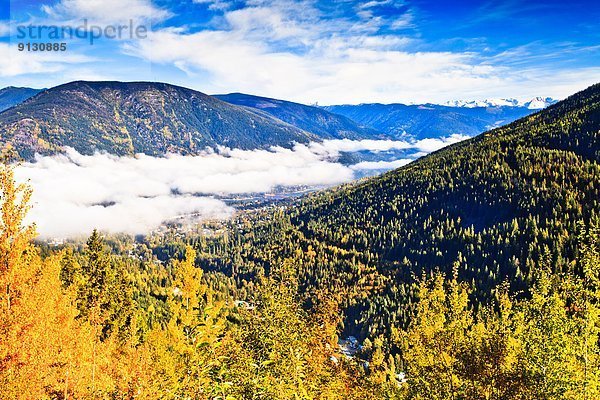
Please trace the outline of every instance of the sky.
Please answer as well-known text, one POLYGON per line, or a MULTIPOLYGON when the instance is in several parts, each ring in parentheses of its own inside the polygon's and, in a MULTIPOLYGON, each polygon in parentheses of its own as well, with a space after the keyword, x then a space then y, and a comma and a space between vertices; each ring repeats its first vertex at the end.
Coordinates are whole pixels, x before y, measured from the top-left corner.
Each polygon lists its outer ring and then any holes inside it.
POLYGON ((536 96, 563 98, 600 80, 600 3, 596 1, 489 0, 485 1, 355 0, 236 0, 58 0, 54 1, 2 0, 0 12, 0 86, 49 87, 74 80, 147 80, 173 83, 211 94, 241 92, 310 104, 405 103, 441 103, 452 100, 479 100, 489 98, 511 98, 526 99, 536 96), (91 45, 88 38, 51 38, 44 32, 42 42, 65 43, 66 51, 19 51, 18 46, 41 41, 31 35, 20 35, 21 30, 30 26, 79 27, 84 21, 105 30, 121 25, 145 28, 145 35, 97 38, 91 45))

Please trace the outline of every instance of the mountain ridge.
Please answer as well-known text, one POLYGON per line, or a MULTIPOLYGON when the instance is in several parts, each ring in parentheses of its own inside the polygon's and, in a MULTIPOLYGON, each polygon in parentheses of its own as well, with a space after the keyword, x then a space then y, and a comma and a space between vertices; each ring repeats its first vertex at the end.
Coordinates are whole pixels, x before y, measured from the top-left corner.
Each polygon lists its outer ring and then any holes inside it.
POLYGON ((103 150, 118 155, 132 155, 139 152, 151 155, 161 155, 171 152, 186 154, 196 154, 208 147, 226 146, 245 149, 266 148, 275 145, 290 147, 294 142, 305 143, 319 138, 315 135, 288 124, 260 111, 233 105, 194 90, 166 83, 148 82, 124 82, 110 81, 100 82, 74 81, 43 91, 0 114, 0 142, 5 154, 31 159, 35 153, 48 154, 59 152, 67 146, 72 147, 84 155, 103 150))
POLYGON ((409 137, 415 139, 430 137, 449 136, 453 134, 460 134, 474 136, 488 130, 508 123, 537 111, 526 107, 501 106, 489 107, 462 107, 432 104, 407 105, 398 103, 390 104, 370 103, 372 104, 323 106, 326 110, 346 117, 352 120, 360 126, 371 128, 396 138, 402 138, 409 137))
POLYGON ((235 92, 235 93, 213 95, 213 96, 229 103, 260 110, 269 114, 283 121, 307 131, 315 133, 324 139, 351 139, 355 140, 364 139, 377 139, 390 138, 375 130, 359 126, 355 122, 348 118, 337 114, 331 113, 321 108, 283 100, 264 97, 235 92))
POLYGON ((479 107, 485 108, 496 107, 522 107, 534 110, 543 109, 559 101, 549 97, 545 97, 537 96, 525 101, 512 98, 500 98, 480 100, 459 100, 449 101, 440 105, 446 105, 454 107, 476 108, 479 107))

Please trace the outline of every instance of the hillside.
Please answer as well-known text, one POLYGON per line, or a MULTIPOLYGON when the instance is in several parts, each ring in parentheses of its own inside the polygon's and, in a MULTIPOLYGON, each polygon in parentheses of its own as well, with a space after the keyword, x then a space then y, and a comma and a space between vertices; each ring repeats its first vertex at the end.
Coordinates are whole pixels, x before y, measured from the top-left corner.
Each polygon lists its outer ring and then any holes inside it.
POLYGON ((46 154, 59 151, 65 146, 70 146, 82 153, 88 154, 98 150, 120 155, 129 155, 140 152, 151 155, 160 155, 170 152, 194 154, 209 146, 214 147, 219 145, 244 149, 265 148, 274 145, 289 146, 294 142, 307 142, 318 137, 258 111, 229 104, 194 90, 162 83, 138 82, 87 82, 79 81, 51 88, 0 114, 0 132, 1 144, 5 152, 13 148, 22 158, 31 158, 35 152, 46 154))
POLYGON ((282 215, 274 216, 263 226, 252 223, 240 230, 238 242, 252 244, 229 250, 230 254, 207 266, 242 278, 266 271, 289 259, 296 259, 302 291, 309 294, 323 288, 345 294, 345 332, 362 338, 390 332, 391 327, 405 326, 412 312, 417 289, 414 278, 438 269, 449 275, 455 267, 459 279, 474 284, 474 298, 484 303, 494 297, 494 288, 508 280, 512 292, 525 294, 542 266, 547 266, 558 272, 572 271, 575 267, 578 226, 600 212, 600 85, 595 85, 538 113, 469 140, 446 148, 381 176, 309 196, 282 215))
POLYGON ((461 134, 473 136, 495 127, 503 125, 536 111, 524 106, 471 107, 445 106, 432 104, 418 105, 390 104, 362 104, 358 105, 336 105, 323 107, 328 111, 347 117, 361 126, 368 127, 395 137, 409 136, 418 139, 429 137, 447 136, 453 134, 461 134))
POLYGON ((554 270, 563 271, 573 267, 578 221, 588 221, 592 214, 600 211, 600 85, 595 85, 541 112, 432 154, 405 167, 368 181, 309 198, 293 214, 292 220, 307 237, 343 248, 369 252, 386 283, 378 294, 357 306, 364 323, 385 326, 394 320, 402 320, 406 293, 414 276, 438 267, 448 273, 456 263, 460 279, 475 283, 480 299, 490 298, 492 288, 508 279, 514 291, 526 289, 536 273, 534 265, 549 262, 554 270))
POLYGON ((33 96, 41 91, 41 89, 36 89, 21 87, 15 87, 11 86, 0 89, 0 112, 12 107, 24 101, 33 96))
POLYGON ((229 103, 260 110, 290 124, 306 131, 314 133, 324 139, 341 139, 345 138, 357 140, 364 139, 374 139, 387 138, 386 136, 373 129, 362 127, 346 117, 332 113, 320 108, 287 101, 255 96, 239 93, 230 93, 232 94, 218 95, 213 96, 229 103))

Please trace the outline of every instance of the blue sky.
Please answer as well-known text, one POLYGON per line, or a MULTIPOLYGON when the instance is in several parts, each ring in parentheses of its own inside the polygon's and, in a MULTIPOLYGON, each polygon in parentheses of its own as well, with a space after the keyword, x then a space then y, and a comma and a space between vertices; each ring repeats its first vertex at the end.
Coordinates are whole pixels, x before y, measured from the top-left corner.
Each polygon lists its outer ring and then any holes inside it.
POLYGON ((447 100, 545 96, 560 98, 600 81, 600 6, 597 1, 468 1, 378 0, 368 1, 254 0, 238 1, 216 0, 110 0, 4 1, 0 13, 0 85, 47 87, 78 79, 101 80, 156 80, 182 85, 208 93, 243 92, 309 103, 331 104, 371 102, 439 103, 447 100), (129 23, 150 29, 146 38, 99 39, 92 45, 81 39, 52 40, 68 44, 65 52, 19 52, 16 45, 35 41, 17 36, 17 26, 79 26, 84 19, 102 28, 129 23))

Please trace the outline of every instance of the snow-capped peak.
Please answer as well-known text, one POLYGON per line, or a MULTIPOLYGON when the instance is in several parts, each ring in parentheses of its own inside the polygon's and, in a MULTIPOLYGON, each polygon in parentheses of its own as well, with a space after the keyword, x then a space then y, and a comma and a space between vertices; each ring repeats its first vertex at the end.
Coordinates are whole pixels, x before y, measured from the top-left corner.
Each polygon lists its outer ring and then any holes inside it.
POLYGON ((528 108, 531 109, 542 109, 547 107, 552 104, 556 103, 557 101, 549 97, 544 98, 540 97, 534 97, 534 98, 528 101, 523 103, 523 106, 528 108))
POLYGON ((455 107, 475 108, 478 107, 488 107, 511 106, 518 106, 518 101, 515 99, 487 99, 483 100, 457 100, 446 102, 444 105, 455 107))
POLYGON ((541 109, 557 102, 551 98, 535 97, 527 101, 522 101, 512 98, 503 98, 479 100, 459 100, 449 101, 443 104, 452 107, 463 107, 467 108, 486 107, 526 107, 530 109, 541 109))

